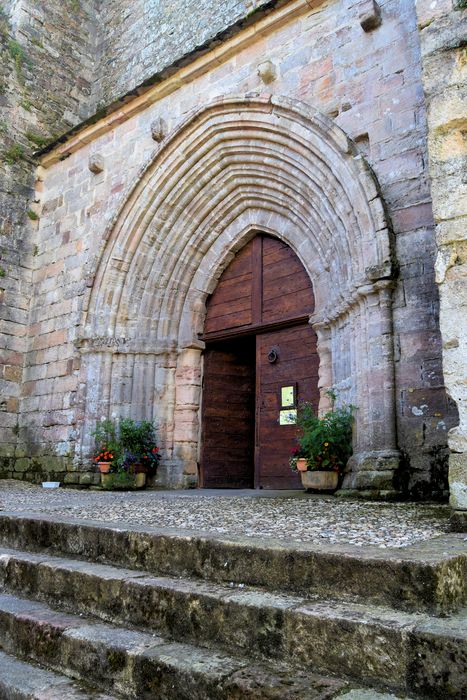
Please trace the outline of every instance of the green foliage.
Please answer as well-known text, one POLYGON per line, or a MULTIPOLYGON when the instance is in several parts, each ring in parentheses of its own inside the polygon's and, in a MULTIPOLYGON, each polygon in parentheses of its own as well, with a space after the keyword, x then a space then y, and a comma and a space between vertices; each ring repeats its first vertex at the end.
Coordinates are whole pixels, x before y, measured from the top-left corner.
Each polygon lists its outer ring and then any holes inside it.
POLYGON ((77 12, 81 9, 81 4, 80 0, 71 0, 71 3, 70 1, 72 11, 77 12))
POLYGON ((155 428, 151 422, 146 420, 139 421, 135 421, 129 418, 125 418, 120 421, 120 437, 123 448, 138 456, 143 456, 153 448, 156 442, 155 428))
POLYGON ((8 51, 15 64, 15 68, 18 81, 24 85, 23 66, 26 59, 26 55, 23 48, 16 40, 10 39, 8 43, 8 51))
POLYGON ((6 272, 4 268, 2 267, 0 267, 0 278, 4 278, 6 276, 6 272))
POLYGON ((24 50, 20 44, 15 40, 11 39, 8 43, 8 50, 11 57, 15 62, 17 61, 22 62, 25 58, 25 54, 24 50))
MULTIPOLYGON (((299 407, 297 414, 298 440, 300 455, 307 459, 309 470, 321 470, 342 472, 352 452, 352 426, 355 407, 350 404, 335 408, 318 418, 313 407, 310 403, 303 402, 299 407)), ((332 393, 331 398, 335 398, 332 393)))
POLYGON ((149 473, 155 470, 160 459, 159 452, 156 442, 156 435, 154 425, 148 420, 138 421, 128 418, 124 418, 117 421, 105 420, 98 424, 92 435, 96 441, 95 461, 112 461, 112 471, 132 472, 134 464, 141 464, 149 473))
POLYGON ((6 85, 2 82, 0 82, 0 95, 4 95, 6 92, 6 85))
POLYGON ((20 102, 20 106, 24 109, 29 112, 31 111, 32 104, 29 99, 25 98, 23 98, 20 102))
POLYGON ((27 211, 27 215, 29 219, 33 221, 37 221, 39 218, 39 217, 32 209, 28 209, 27 211))
POLYGON ((117 426, 110 418, 98 423, 93 433, 91 431, 91 436, 95 438, 96 446, 94 459, 96 462, 103 461, 111 461, 113 465, 117 466, 121 460, 122 454, 119 438, 117 431, 117 426))
POLYGON ((36 243, 33 248, 32 254, 34 257, 38 255, 39 251, 38 245, 36 243))
POLYGON ((26 131, 25 135, 28 140, 29 141, 33 143, 39 147, 43 147, 48 142, 47 138, 39 134, 35 133, 31 131, 26 131))
POLYGON ((130 489, 134 487, 135 480, 135 476, 131 473, 124 470, 120 470, 106 475, 105 490, 126 490, 130 489))
POLYGON ((14 144, 8 149, 3 152, 3 159, 7 164, 12 165, 18 162, 24 158, 24 152, 22 147, 18 144, 14 144))
POLYGON ((7 131, 7 126, 6 122, 1 121, 0 124, 0 134, 5 134, 7 131))
POLYGON ((10 30, 10 28, 7 16, 3 8, 0 5, 0 36, 3 36, 5 39, 8 35, 10 30))

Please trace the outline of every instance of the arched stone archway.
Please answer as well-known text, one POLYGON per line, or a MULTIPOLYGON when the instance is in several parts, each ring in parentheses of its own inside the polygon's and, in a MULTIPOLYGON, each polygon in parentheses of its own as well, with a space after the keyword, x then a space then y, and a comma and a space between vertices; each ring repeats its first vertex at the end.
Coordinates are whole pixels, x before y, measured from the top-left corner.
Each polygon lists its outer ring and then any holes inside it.
POLYGON ((88 301, 82 337, 83 379, 88 388, 83 409, 83 447, 86 451, 88 428, 100 415, 110 413, 156 418, 168 459, 160 478, 171 485, 182 485, 185 476, 195 475, 198 449, 202 343, 198 337, 203 327, 206 300, 233 256, 259 229, 284 241, 295 251, 313 282, 316 305, 311 321, 319 339, 321 408, 327 408, 326 390, 332 385, 343 399, 358 405, 352 469, 345 482, 348 488, 391 490, 398 459, 395 424, 393 348, 391 303, 392 275, 390 235, 374 177, 345 134, 329 119, 298 101, 267 95, 253 98, 233 97, 218 100, 192 115, 163 142, 157 156, 142 173, 109 229, 88 301), (96 349, 87 340, 96 336, 120 339, 119 345, 96 349))

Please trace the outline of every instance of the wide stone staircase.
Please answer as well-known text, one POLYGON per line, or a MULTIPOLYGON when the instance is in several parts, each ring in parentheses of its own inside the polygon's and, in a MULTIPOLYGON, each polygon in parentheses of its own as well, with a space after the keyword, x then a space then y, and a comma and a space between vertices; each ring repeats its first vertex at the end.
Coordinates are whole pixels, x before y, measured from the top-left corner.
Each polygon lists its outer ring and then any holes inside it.
POLYGON ((90 698, 129 698, 161 700, 319 700, 370 697, 354 689, 371 688, 406 696, 443 699, 467 697, 467 617, 465 612, 467 559, 465 536, 452 534, 399 550, 303 544, 244 538, 230 538, 163 529, 110 525, 37 516, 0 514, 0 698, 56 700, 90 698))

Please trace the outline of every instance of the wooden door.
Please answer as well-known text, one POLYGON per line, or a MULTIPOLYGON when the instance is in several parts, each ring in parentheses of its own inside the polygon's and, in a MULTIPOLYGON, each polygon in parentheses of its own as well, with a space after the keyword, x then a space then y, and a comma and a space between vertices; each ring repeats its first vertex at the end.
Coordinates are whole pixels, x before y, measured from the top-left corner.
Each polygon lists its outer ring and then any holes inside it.
POLYGON ((204 372, 202 422, 201 485, 205 488, 252 488, 254 484, 254 439, 255 417, 255 351, 254 338, 248 338, 239 342, 234 340, 212 345, 207 349, 204 359, 204 372))
POLYGON ((310 326, 306 325, 265 333, 257 336, 257 356, 256 361, 257 379, 256 432, 256 483, 260 488, 273 489, 301 488, 300 478, 290 470, 288 463, 291 451, 295 445, 296 427, 292 422, 298 403, 305 400, 311 402, 317 407, 319 397, 318 388, 318 362, 315 335, 310 326), (283 395, 292 396, 291 400, 283 395))
POLYGON ((314 298, 310 280, 302 264, 290 247, 273 237, 259 234, 240 251, 220 278, 217 288, 209 300, 203 338, 206 343, 204 375, 202 421, 201 482, 204 487, 221 487, 298 488, 301 484, 289 467, 288 461, 296 433, 296 426, 281 424, 281 412, 296 408, 281 405, 281 389, 294 387, 294 402, 305 400, 318 404, 316 335, 307 321, 314 308, 314 298), (277 355, 275 361, 270 361, 272 349, 277 355))

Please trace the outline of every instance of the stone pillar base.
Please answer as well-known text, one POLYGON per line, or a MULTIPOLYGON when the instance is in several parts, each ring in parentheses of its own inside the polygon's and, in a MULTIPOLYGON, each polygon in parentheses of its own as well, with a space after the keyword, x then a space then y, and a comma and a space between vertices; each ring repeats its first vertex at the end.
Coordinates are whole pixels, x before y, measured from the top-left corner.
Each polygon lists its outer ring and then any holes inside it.
POLYGON ((449 474, 450 502, 452 513, 450 521, 452 530, 458 532, 467 532, 467 452, 458 453, 454 452, 449 455, 449 474))
POLYGON ((467 532, 467 511, 464 510, 460 511, 453 510, 451 514, 450 520, 451 530, 454 532, 459 532, 463 533, 467 532))
POLYGON ((400 461, 400 453, 396 450, 382 450, 357 453, 350 458, 347 466, 348 470, 344 477, 342 488, 337 495, 344 496, 355 496, 363 498, 393 500, 401 495, 394 485, 396 471, 399 467, 400 461))

